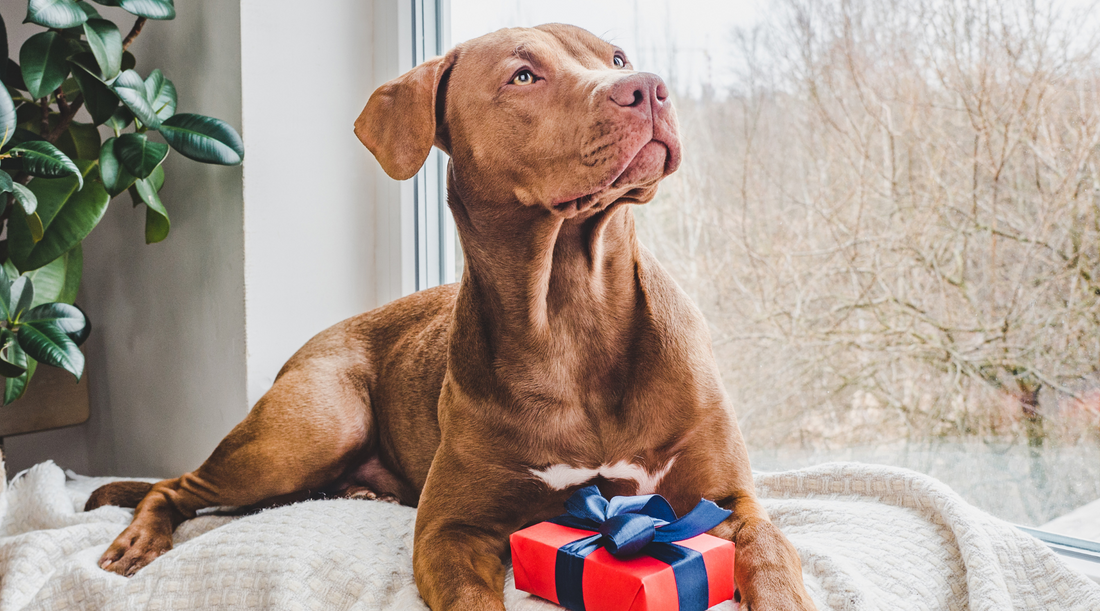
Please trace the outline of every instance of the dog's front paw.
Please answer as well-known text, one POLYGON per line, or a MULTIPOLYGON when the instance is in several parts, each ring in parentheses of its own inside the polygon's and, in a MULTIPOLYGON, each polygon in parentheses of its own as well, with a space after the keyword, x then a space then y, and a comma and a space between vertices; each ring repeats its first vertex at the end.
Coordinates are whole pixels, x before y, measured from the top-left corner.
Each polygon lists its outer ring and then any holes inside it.
POLYGON ((816 607, 805 588, 799 554, 789 540, 768 519, 754 519, 745 521, 737 535, 736 566, 735 571, 740 597, 740 611, 816 611, 816 607))
POLYGON ((134 575, 137 571, 151 563, 155 559, 172 548, 172 537, 170 532, 166 534, 155 530, 139 527, 133 524, 120 534, 101 557, 99 561, 100 568, 127 577, 134 575))

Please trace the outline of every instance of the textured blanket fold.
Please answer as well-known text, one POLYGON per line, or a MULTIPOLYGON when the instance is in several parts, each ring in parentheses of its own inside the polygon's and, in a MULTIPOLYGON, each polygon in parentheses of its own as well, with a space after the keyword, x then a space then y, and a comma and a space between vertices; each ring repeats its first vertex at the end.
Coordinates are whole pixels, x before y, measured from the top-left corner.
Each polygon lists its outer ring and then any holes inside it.
MULTIPOLYGON (((103 572, 94 564, 111 540, 129 523, 131 511, 108 506, 86 513, 80 511, 90 491, 111 479, 68 475, 49 461, 20 474, 0 494, 0 611, 87 609, 226 609, 425 610, 412 581, 411 554, 415 509, 380 502, 348 500, 311 501, 239 518, 203 516, 182 524, 175 535, 175 548, 130 579, 103 572)), ((1100 586, 1066 566, 1039 541, 967 504, 943 484, 916 472, 879 466, 845 463, 756 476, 757 492, 775 521, 800 551, 807 586, 820 610, 970 609, 974 611, 1037 610, 1100 611, 1100 586)), ((559 608, 513 589, 510 570, 506 586, 507 607, 516 611, 559 608)), ((730 611, 737 607, 729 601, 715 608, 730 611)))

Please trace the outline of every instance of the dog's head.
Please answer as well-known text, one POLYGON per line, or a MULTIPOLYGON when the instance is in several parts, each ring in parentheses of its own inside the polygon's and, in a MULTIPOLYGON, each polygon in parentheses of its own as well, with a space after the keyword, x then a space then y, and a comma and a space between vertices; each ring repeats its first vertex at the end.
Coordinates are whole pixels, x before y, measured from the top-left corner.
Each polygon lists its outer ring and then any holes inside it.
POLYGON ((504 29, 464 43, 442 57, 432 59, 375 91, 355 124, 355 132, 390 176, 401 181, 415 175, 434 144, 449 154, 453 162, 453 186, 468 204, 497 205, 515 201, 569 217, 585 211, 600 209, 617 200, 646 203, 655 195, 657 182, 678 168, 681 152, 676 119, 665 83, 657 75, 635 72, 622 50, 579 28, 558 23, 531 28, 504 29))

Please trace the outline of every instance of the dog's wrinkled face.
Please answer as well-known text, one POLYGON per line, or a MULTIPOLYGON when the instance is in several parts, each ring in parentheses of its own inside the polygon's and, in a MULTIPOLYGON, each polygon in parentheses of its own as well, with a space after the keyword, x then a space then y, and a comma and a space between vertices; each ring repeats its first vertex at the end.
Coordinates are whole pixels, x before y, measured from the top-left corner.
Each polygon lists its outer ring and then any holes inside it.
POLYGON ((675 115, 666 86, 657 75, 634 72, 623 51, 578 27, 553 24, 532 28, 505 29, 464 43, 442 58, 433 59, 376 91, 356 124, 356 132, 391 176, 404 179, 417 172, 433 142, 452 156, 455 187, 467 206, 518 203, 528 206, 540 206, 567 217, 586 211, 601 209, 616 200, 644 203, 654 198, 657 183, 680 165, 680 148, 675 115))

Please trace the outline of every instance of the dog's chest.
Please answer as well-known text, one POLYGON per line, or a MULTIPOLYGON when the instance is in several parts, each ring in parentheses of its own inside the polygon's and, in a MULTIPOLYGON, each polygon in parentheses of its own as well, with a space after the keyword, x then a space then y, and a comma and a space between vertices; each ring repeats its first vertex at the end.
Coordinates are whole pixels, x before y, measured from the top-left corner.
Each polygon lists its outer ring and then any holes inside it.
POLYGON ((676 460, 675 455, 655 468, 648 468, 640 464, 623 460, 603 464, 597 467, 581 467, 562 463, 554 464, 542 469, 529 469, 532 475, 554 490, 562 490, 587 483, 597 478, 615 481, 632 481, 636 486, 635 494, 654 494, 663 480, 672 468, 676 460))

